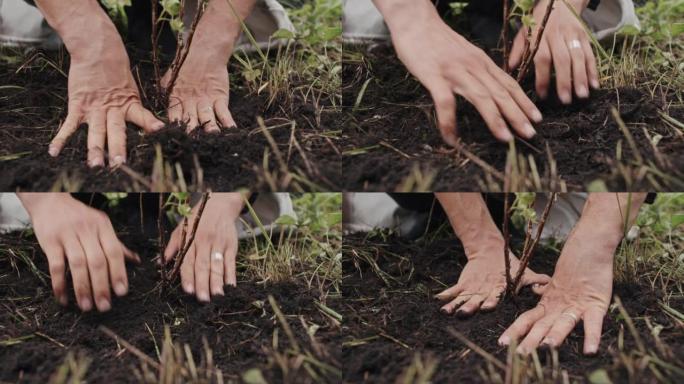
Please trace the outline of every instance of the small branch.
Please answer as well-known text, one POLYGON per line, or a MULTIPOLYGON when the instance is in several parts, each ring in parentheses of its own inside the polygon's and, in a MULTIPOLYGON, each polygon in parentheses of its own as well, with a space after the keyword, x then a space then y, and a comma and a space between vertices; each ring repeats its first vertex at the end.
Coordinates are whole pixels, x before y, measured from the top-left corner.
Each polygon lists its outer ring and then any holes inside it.
POLYGON ((509 62, 510 51, 509 40, 510 9, 510 5, 509 0, 503 0, 503 23, 502 28, 501 39, 503 46, 503 68, 506 73, 510 73, 509 62))
MULTIPOLYGON (((207 202, 209 198, 209 193, 204 193, 194 220, 190 236, 186 244, 182 241, 181 244, 180 252, 177 256, 174 265, 173 269, 169 277, 169 281, 174 281, 180 271, 180 268, 185 257, 191 245, 194 240, 195 236, 199 223, 207 202)), ((187 218, 183 220, 187 223, 187 218)), ((185 233, 185 226, 184 231, 185 233)))
POLYGON ((552 206, 556 198, 557 192, 551 193, 539 222, 537 228, 534 238, 531 238, 531 234, 527 233, 529 238, 526 238, 527 248, 520 261, 520 265, 513 284, 515 294, 520 290, 520 283, 525 270, 526 269, 538 243, 541 237, 544 227, 552 206))
MULTIPOLYGON (((165 91, 165 99, 168 99, 172 92, 181 68, 188 55, 197 26, 204 12, 207 0, 198 0, 197 10, 187 38, 187 44, 184 45, 183 34, 179 32, 178 45, 174 59, 171 65, 171 75, 165 91)), ((182 7, 181 5, 181 15, 180 13, 181 21, 183 16, 184 2, 182 7)))
POLYGON ((155 103, 157 103, 162 89, 161 87, 160 66, 158 54, 158 43, 159 39, 158 20, 158 0, 151 0, 152 26, 151 44, 152 54, 152 60, 154 71, 155 92, 156 96, 155 103))
POLYGON ((504 216, 502 225, 503 229, 504 243, 505 274, 507 288, 504 294, 512 289, 513 283, 511 272, 510 253, 510 238, 509 229, 510 213, 509 198, 509 194, 507 191, 504 195, 504 216))
POLYGON ((107 327, 103 325, 101 325, 97 328, 106 335, 113 339, 116 343, 121 345, 122 347, 130 352, 141 360, 158 370, 161 368, 160 364, 147 355, 137 348, 119 336, 107 327))
POLYGON ((518 71, 517 81, 520 83, 528 71, 531 64, 538 50, 542 36, 551 13, 553 9, 554 1, 556 0, 549 0, 542 22, 539 27, 535 40, 535 43, 530 53, 529 49, 530 45, 530 39, 528 39, 528 43, 519 72, 518 71))
POLYGON ((158 241, 159 243, 159 261, 161 266, 160 270, 161 276, 162 281, 166 281, 166 269, 164 263, 164 253, 165 249, 164 244, 162 223, 163 205, 163 194, 159 192, 158 198, 159 196, 159 208, 157 220, 157 226, 159 237, 158 241))

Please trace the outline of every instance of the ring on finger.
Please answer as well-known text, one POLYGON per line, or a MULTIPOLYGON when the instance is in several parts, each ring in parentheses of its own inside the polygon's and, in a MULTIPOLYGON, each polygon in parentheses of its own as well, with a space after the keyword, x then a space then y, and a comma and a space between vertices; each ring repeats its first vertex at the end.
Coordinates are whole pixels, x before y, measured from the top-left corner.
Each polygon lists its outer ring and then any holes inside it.
POLYGON ((581 42, 577 39, 573 39, 568 43, 568 47, 571 49, 580 49, 581 47, 581 42))
POLYGON ((224 257, 222 253, 220 252, 216 252, 212 253, 212 259, 216 261, 222 261, 224 257))
POLYGON ((577 324, 579 319, 578 318, 576 315, 570 312, 565 312, 561 313, 561 316, 566 316, 572 319, 575 325, 576 324, 577 324))

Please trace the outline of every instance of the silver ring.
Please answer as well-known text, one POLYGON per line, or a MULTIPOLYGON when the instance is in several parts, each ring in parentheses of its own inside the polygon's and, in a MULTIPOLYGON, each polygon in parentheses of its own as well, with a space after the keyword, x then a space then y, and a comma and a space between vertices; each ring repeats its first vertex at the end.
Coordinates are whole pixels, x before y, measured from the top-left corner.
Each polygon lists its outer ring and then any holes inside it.
POLYGON ((224 257, 222 253, 220 252, 214 252, 212 255, 212 259, 216 261, 222 261, 224 257))
POLYGON ((577 324, 579 319, 578 318, 575 314, 568 312, 564 312, 560 314, 562 315, 560 316, 567 316, 573 319, 574 324, 577 324))
POLYGON ((581 42, 578 40, 576 39, 569 41, 568 45, 570 49, 580 49, 581 47, 581 42))

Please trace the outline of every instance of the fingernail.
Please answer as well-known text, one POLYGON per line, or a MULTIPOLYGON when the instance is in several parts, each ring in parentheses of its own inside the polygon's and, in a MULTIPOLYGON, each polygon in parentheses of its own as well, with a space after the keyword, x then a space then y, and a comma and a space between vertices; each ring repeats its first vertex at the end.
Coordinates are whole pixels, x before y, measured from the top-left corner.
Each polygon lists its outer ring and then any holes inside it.
POLYGON ((225 294, 223 288, 219 288, 221 289, 215 289, 213 293, 213 295, 219 295, 224 296, 225 294))
POLYGON ((89 159, 88 164, 90 168, 100 167, 104 166, 103 160, 101 159, 95 159, 94 160, 90 160, 89 159))
POLYGON ((58 302, 63 306, 66 306, 68 302, 67 296, 66 295, 62 295, 58 298, 58 302))
POLYGON ((126 294, 127 292, 127 290, 125 284, 122 282, 117 282, 116 284, 115 282, 114 289, 115 293, 119 296, 122 296, 126 294))
POLYGON ((209 302, 210 300, 209 294, 205 292, 199 292, 197 295, 199 301, 204 302, 209 302))
POLYGON ((525 123, 524 127, 524 131, 525 135, 527 138, 531 138, 536 135, 536 131, 531 124, 527 123, 525 123))
POLYGON ((455 313, 456 317, 462 319, 463 319, 467 318, 471 316, 471 314, 465 311, 461 310, 457 310, 455 313))
POLYGON ((577 93, 578 97, 585 98, 589 96, 588 90, 585 86, 581 85, 577 90, 577 93))
POLYGON ((195 293, 194 292, 194 288, 192 284, 190 283, 188 283, 184 285, 184 289, 186 293, 191 294, 195 293))
POLYGON ((543 92, 539 92, 538 95, 540 98, 540 99, 544 100, 546 99, 548 95, 547 91, 541 91, 543 92))
POLYGON ((510 337, 506 336, 501 336, 498 340, 498 344, 502 346, 508 346, 510 343, 510 337))
POLYGON ((155 131, 161 130, 166 125, 162 122, 158 122, 152 125, 152 129, 155 131))
POLYGON ((81 301, 81 309, 84 311, 90 311, 92 308, 92 303, 89 298, 83 298, 81 301))
POLYGON ((58 156, 59 152, 59 150, 56 146, 50 145, 48 149, 48 154, 53 157, 54 157, 58 156))
POLYGON ((450 314, 450 313, 447 308, 443 307, 441 309, 440 307, 440 312, 444 313, 445 314, 450 314))
POLYGON ((586 347, 585 354, 589 355, 593 355, 597 354, 598 350, 598 346, 596 345, 590 345, 586 347))
POLYGON ((546 337, 542 340, 541 345, 543 346, 547 346, 549 347, 553 345, 553 339, 549 338, 550 337, 546 337))
POLYGON ((229 285, 230 285, 234 287, 236 287, 237 284, 236 279, 237 278, 233 277, 229 279, 229 285))
POLYGON ((98 310, 102 312, 109 311, 111 308, 111 304, 109 300, 105 299, 101 299, 98 303, 98 310))
POLYGON ((570 104, 572 100, 571 96, 568 92, 564 92, 560 94, 560 99, 563 104, 570 104))
POLYGON ((592 79, 590 82, 592 87, 595 89, 599 89, 600 87, 599 81, 596 79, 592 79))
POLYGON ((532 117, 534 121, 538 123, 542 121, 543 119, 543 117, 541 113, 538 109, 535 109, 532 113, 532 117))
POLYGON ((505 126, 501 128, 501 132, 502 132, 501 137, 504 142, 509 142, 514 139, 513 136, 508 129, 508 127, 505 127, 505 126))
POLYGON ((525 355, 527 354, 527 350, 521 346, 518 346, 516 349, 516 353, 523 355, 525 355))

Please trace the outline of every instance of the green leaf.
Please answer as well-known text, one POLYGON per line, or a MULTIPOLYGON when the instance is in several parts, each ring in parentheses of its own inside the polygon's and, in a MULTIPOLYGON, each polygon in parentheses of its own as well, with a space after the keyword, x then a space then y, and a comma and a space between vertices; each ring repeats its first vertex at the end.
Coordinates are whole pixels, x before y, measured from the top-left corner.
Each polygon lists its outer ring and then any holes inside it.
POLYGON ((683 224, 684 224, 684 214, 676 214, 674 215, 673 215, 671 220, 672 226, 672 228, 675 228, 683 224))
POLYGON ((285 29, 278 29, 270 36, 274 39, 294 39, 295 37, 295 33, 289 30, 285 29))
POLYGON ((297 219, 290 215, 281 215, 275 222, 275 224, 287 226, 292 225, 297 225, 297 219))
POLYGON ((603 180, 598 179, 591 182, 587 185, 587 192, 608 192, 608 188, 606 184, 603 180))
POLYGON ((612 382, 606 370, 604 369, 599 369, 594 371, 590 374, 588 378, 591 384, 612 384, 612 382))
POLYGON ((253 368, 246 371, 242 374, 242 380, 247 384, 268 384, 260 370, 256 368, 253 368))

